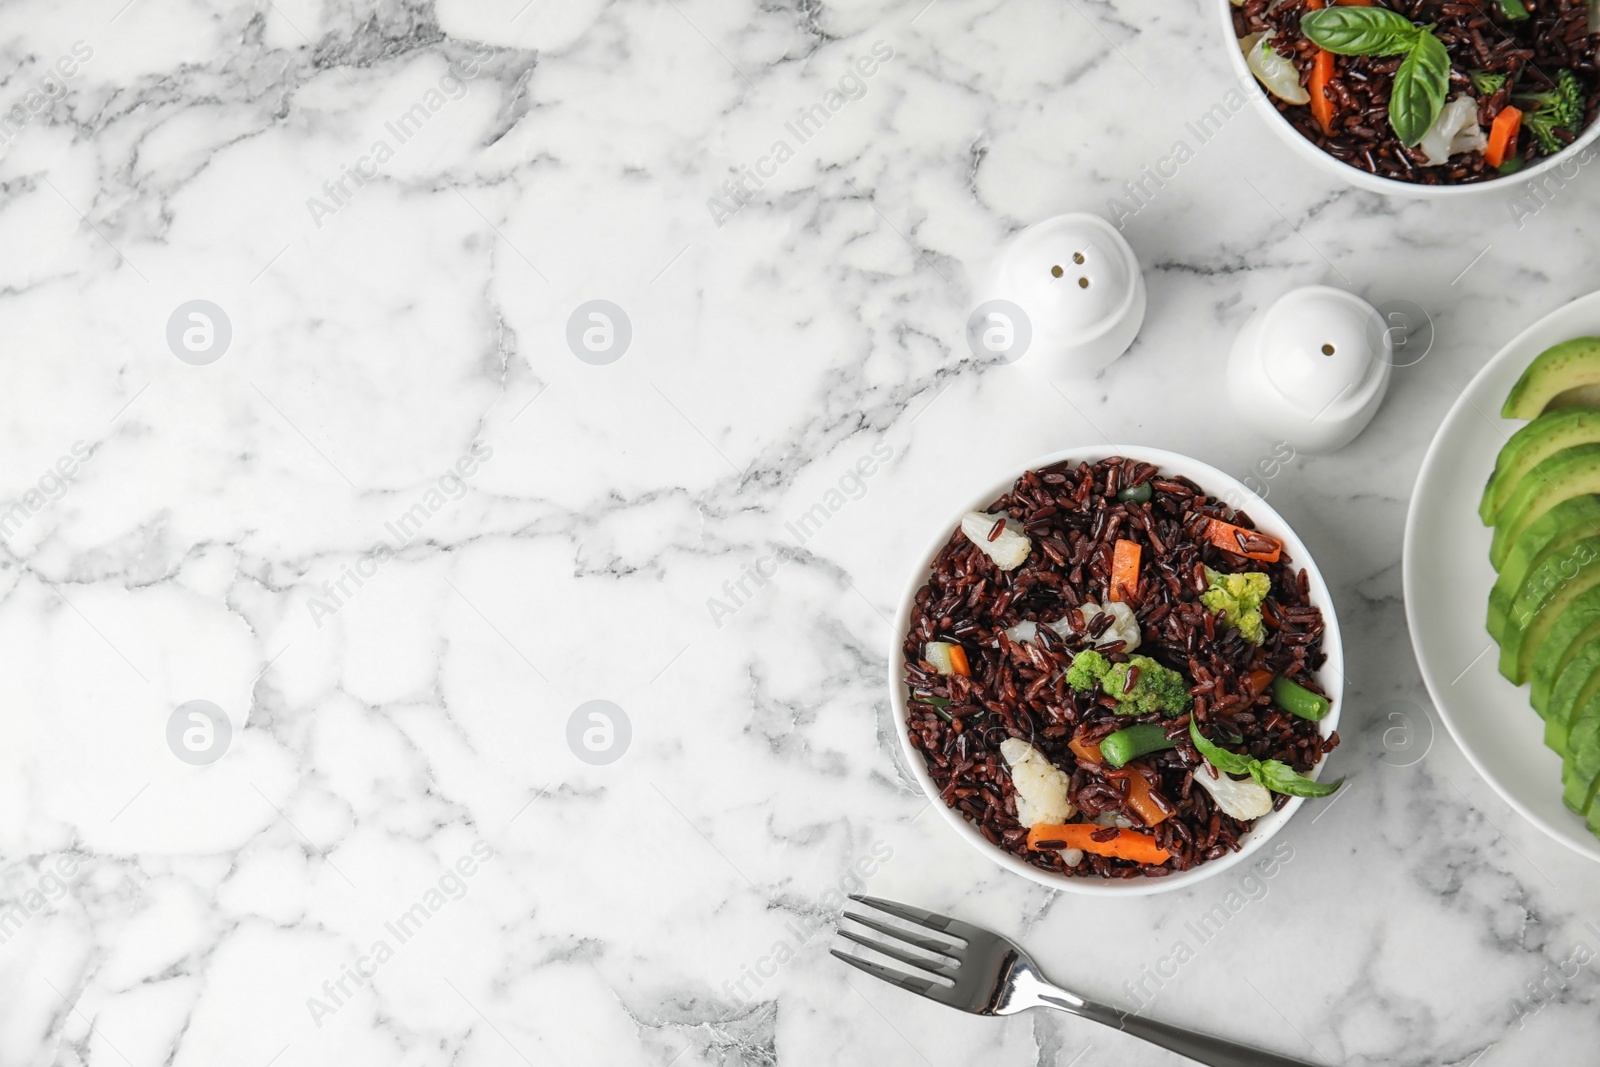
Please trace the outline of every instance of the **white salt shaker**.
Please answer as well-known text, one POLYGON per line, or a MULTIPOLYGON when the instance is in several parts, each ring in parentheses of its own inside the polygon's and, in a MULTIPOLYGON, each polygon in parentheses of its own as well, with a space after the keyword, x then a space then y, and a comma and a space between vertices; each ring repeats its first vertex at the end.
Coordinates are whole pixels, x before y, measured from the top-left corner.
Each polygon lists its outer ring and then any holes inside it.
MULTIPOLYGON (((1130 245, 1106 220, 1089 213, 1070 213, 1047 219, 1016 234, 1001 247, 980 293, 984 300, 968 325, 975 352, 984 353, 979 340, 986 322, 1000 322, 1020 309, 1023 318, 1007 324, 1021 364, 1050 376, 1084 376, 1098 373, 1128 349, 1142 324, 1147 307, 1144 279, 1130 245)), ((991 344, 989 351, 1004 353, 991 344)))
POLYGON ((1318 285, 1295 289, 1253 314, 1243 327, 1232 348, 1227 373, 1228 394, 1240 419, 1266 436, 1286 441, 1299 451, 1332 452, 1353 440, 1372 420, 1388 388, 1393 364, 1393 339, 1376 309, 1358 296, 1336 288, 1318 285))

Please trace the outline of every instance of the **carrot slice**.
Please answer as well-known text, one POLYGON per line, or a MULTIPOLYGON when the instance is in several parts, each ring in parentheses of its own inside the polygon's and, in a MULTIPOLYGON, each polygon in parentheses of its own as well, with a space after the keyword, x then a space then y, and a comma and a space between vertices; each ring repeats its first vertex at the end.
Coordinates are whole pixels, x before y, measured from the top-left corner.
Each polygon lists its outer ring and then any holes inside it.
POLYGON ((1101 765, 1104 761, 1103 753, 1098 742, 1087 742, 1078 737, 1075 737, 1068 742, 1068 749, 1082 762, 1094 765, 1101 765))
POLYGON ((952 644, 949 650, 949 655, 953 673, 964 676, 970 676, 970 666, 964 648, 958 644, 952 644))
POLYGON ((1514 106, 1506 105, 1496 116, 1491 125, 1487 146, 1484 151, 1485 162, 1489 167, 1500 167, 1514 152, 1522 117, 1522 111, 1514 106))
POLYGON ((1146 825, 1153 827, 1174 813, 1174 809, 1153 791, 1144 775, 1135 770, 1125 768, 1107 772, 1107 777, 1113 779, 1126 779, 1129 783, 1128 804, 1146 825))
MULTIPOLYGON (((1325 133, 1332 134, 1333 103, 1324 90, 1335 75, 1335 60, 1332 53, 1319 49, 1314 59, 1312 73, 1307 86, 1307 91, 1311 98, 1309 105, 1314 116, 1325 133)), ((1372 6, 1372 0, 1335 0, 1336 6, 1372 6)), ((1315 10, 1324 8, 1324 0, 1307 0, 1307 10, 1315 10)))
POLYGON ((1109 599, 1115 602, 1131 599, 1137 595, 1139 581, 1138 574, 1142 547, 1136 542, 1120 539, 1115 543, 1109 587, 1109 599))
POLYGON ((1309 105, 1315 118, 1325 133, 1331 134, 1334 114, 1333 102, 1325 92, 1335 73, 1335 64, 1333 54, 1319 48, 1314 59, 1312 72, 1307 85, 1307 91, 1310 97, 1309 105))
POLYGON ((1070 848, 1106 857, 1127 860, 1142 864, 1159 865, 1171 858, 1171 853, 1157 845, 1151 835, 1127 829, 1101 827, 1092 823, 1072 823, 1068 824, 1038 824, 1029 829, 1028 842, 1030 848, 1037 850, 1070 848), (1106 836, 1108 840, 1095 840, 1095 834, 1106 836))
POLYGON ((1248 680, 1251 689, 1254 694, 1258 695, 1266 691, 1276 677, 1271 671, 1263 670, 1256 670, 1249 673, 1248 680))
POLYGON ((1207 525, 1206 538, 1215 546, 1236 555, 1263 562, 1276 562, 1280 559, 1282 546, 1276 539, 1257 531, 1247 530, 1214 518, 1207 525), (1267 547, 1247 547, 1258 541, 1266 543, 1267 547))

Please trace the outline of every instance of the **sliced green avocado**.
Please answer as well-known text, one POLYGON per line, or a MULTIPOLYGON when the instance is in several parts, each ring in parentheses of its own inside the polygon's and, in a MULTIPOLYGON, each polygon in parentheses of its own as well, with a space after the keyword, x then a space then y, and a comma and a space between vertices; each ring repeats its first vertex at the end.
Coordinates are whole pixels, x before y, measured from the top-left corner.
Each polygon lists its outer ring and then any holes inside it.
POLYGON ((1546 719, 1545 743, 1564 757, 1568 752, 1568 741, 1571 722, 1577 709, 1585 705, 1600 689, 1600 641, 1589 643, 1579 650, 1557 677, 1545 708, 1539 711, 1546 719))
POLYGON ((1596 696, 1577 709, 1571 725, 1569 751, 1563 762, 1563 802, 1571 809, 1581 814, 1588 813, 1592 808, 1595 792, 1595 783, 1600 777, 1600 696, 1596 696))
POLYGON ((1525 370, 1508 395, 1502 410, 1504 418, 1533 419, 1543 413, 1552 401, 1564 392, 1600 382, 1600 338, 1580 337, 1556 345, 1541 353, 1525 370))
POLYGON ((1593 641, 1600 641, 1600 589, 1591 589, 1580 595, 1556 622, 1535 656, 1533 669, 1530 702, 1541 715, 1548 702, 1555 680, 1579 651, 1593 641))
POLYGON ((1498 638, 1506 616, 1530 573, 1543 561, 1563 552, 1585 537, 1600 535, 1600 496, 1582 496, 1563 501, 1532 524, 1512 548, 1490 594, 1487 626, 1490 633, 1498 638))
POLYGON ((1542 415, 1517 431, 1500 451, 1480 504, 1479 513, 1484 525, 1494 525, 1496 514, 1521 481, 1539 462, 1569 447, 1600 441, 1600 410, 1586 407, 1572 407, 1542 415))
POLYGON ((1600 492, 1600 444, 1586 444, 1564 450, 1538 463, 1520 483, 1499 512, 1490 552, 1490 559, 1497 571, 1503 568, 1512 547, 1538 519, 1566 500, 1600 492))
POLYGON ((1545 560, 1530 573, 1509 612, 1499 639, 1501 648, 1499 669, 1506 678, 1519 685, 1527 680, 1536 653, 1565 610, 1583 592, 1600 585, 1600 537, 1589 537, 1577 542, 1558 555, 1545 560))
POLYGON ((1564 720, 1559 722, 1553 717, 1546 720, 1543 740, 1545 745, 1565 760, 1569 754, 1570 722, 1564 720))
POLYGON ((1596 784, 1600 782, 1600 775, 1586 780, 1570 760, 1564 763, 1562 771, 1563 790, 1562 801, 1569 809, 1580 815, 1594 812, 1593 802, 1596 784))

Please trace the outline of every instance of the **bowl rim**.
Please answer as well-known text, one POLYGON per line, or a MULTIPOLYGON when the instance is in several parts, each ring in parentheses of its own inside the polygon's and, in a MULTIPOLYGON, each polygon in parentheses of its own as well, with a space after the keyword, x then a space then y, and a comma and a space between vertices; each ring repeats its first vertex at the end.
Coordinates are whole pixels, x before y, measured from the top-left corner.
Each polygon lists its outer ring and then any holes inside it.
MULTIPOLYGON (((1045 454, 1014 468, 1001 480, 976 495, 941 526, 915 563, 899 602, 890 639, 887 674, 894 724, 908 768, 933 806, 957 834, 1002 867, 1049 888, 1089 896, 1139 896, 1187 888, 1242 863, 1275 836, 1302 805, 1303 798, 1292 797, 1284 807, 1263 817, 1241 840, 1241 850, 1167 877, 1119 880, 1062 877, 1045 872, 990 844, 965 817, 942 801, 920 751, 912 745, 908 726, 903 644, 916 594, 926 582, 933 562, 967 511, 981 510, 1006 493, 1024 473, 1067 460, 1095 462, 1116 455, 1156 465, 1166 471, 1189 478, 1208 489, 1238 496, 1259 528, 1281 539, 1296 561, 1307 571, 1313 602, 1323 609, 1325 626, 1323 647, 1327 660, 1317 676, 1332 698, 1333 708, 1318 726, 1324 738, 1337 729, 1344 698, 1345 668, 1340 630, 1332 597, 1307 546, 1272 506, 1237 480, 1205 462, 1183 454, 1150 447, 1108 444, 1075 446, 1045 454)), ((1317 779, 1328 761, 1325 755, 1308 775, 1317 779)))
MULTIPOLYGON (((1283 116, 1247 65, 1233 25, 1231 0, 1217 0, 1230 68, 1257 109, 1292 149, 1335 177, 1365 190, 1403 198, 1428 199, 1484 195, 1502 189, 1510 194, 1566 163, 1588 148, 1600 135, 1600 119, 1596 119, 1560 152, 1512 174, 1481 182, 1455 185, 1427 185, 1378 176, 1339 160, 1310 141, 1283 116)), ((1575 173, 1561 176, 1565 182, 1577 177, 1575 173)), ((1577 161, 1579 168, 1593 159, 1577 161)))

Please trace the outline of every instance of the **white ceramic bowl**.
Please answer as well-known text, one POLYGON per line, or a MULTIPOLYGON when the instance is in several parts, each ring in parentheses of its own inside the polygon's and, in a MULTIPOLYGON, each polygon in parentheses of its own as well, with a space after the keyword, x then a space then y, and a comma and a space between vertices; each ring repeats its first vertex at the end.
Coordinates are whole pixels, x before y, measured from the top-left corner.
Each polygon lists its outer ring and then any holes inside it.
POLYGON ((1589 147, 1600 135, 1600 121, 1592 123, 1564 151, 1502 178, 1463 185, 1424 185, 1377 176, 1336 159, 1304 136, 1278 111, 1270 96, 1250 71, 1238 42, 1234 27, 1231 0, 1213 0, 1220 15, 1228 63, 1235 77, 1267 122, 1293 150, 1333 177, 1365 190, 1405 198, 1438 199, 1480 195, 1493 191, 1515 196, 1522 185, 1561 167, 1561 180, 1571 180, 1581 165, 1594 159, 1589 147))
MULTIPOLYGON (((1159 878, 1111 879, 1060 876, 1041 870, 990 844, 976 828, 941 799, 920 751, 911 743, 907 722, 907 691, 902 647, 916 595, 929 578, 933 561, 966 511, 981 510, 1008 491, 1023 473, 1064 461, 1092 463, 1114 455, 1156 465, 1166 474, 1188 477, 1214 497, 1238 503, 1263 531, 1281 540, 1294 561, 1308 572, 1312 602, 1322 609, 1326 628, 1323 645, 1327 661, 1316 677, 1332 699, 1332 712, 1319 724, 1324 738, 1338 726, 1344 695, 1344 665, 1340 632, 1332 598, 1307 548, 1277 512, 1234 478, 1203 462, 1173 452, 1136 446, 1084 446, 1048 454, 1005 473, 1001 479, 950 512, 914 568, 896 616, 889 658, 888 674, 892 711, 902 748, 911 771, 940 814, 958 834, 1002 867, 1050 888, 1091 896, 1140 895, 1186 888, 1229 869, 1249 858, 1280 830, 1304 802, 1294 797, 1282 808, 1256 821, 1252 830, 1240 839, 1241 850, 1186 871, 1159 878)), ((1316 778, 1326 763, 1325 758, 1309 775, 1316 778)))

